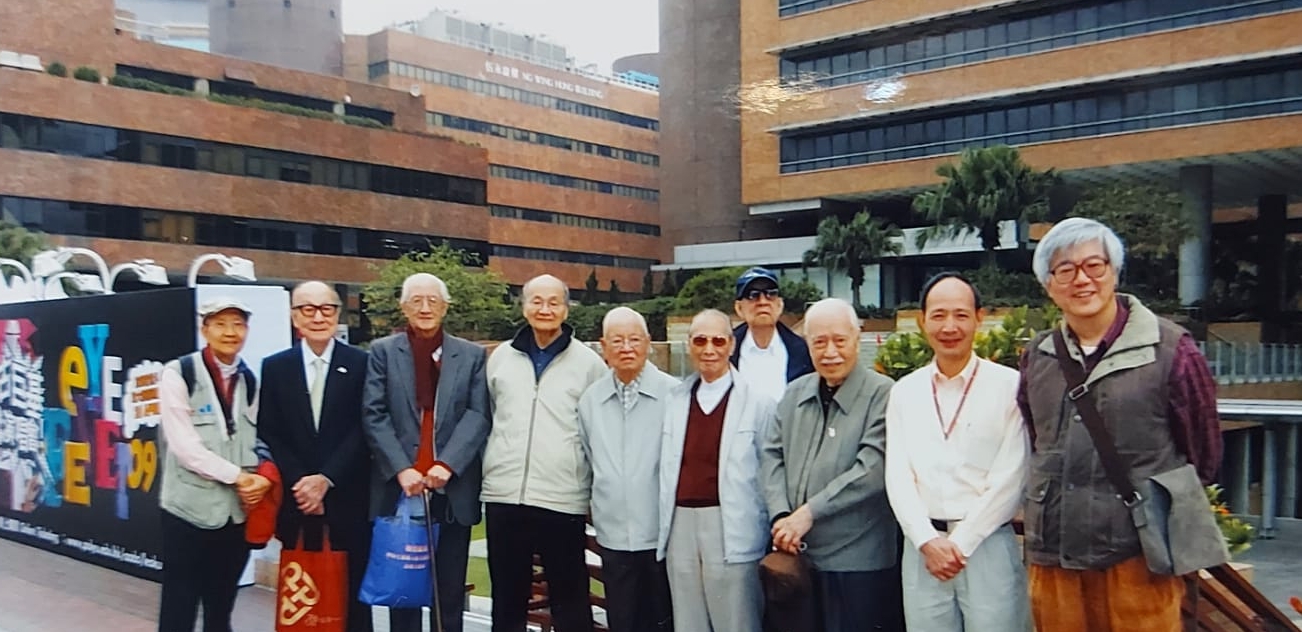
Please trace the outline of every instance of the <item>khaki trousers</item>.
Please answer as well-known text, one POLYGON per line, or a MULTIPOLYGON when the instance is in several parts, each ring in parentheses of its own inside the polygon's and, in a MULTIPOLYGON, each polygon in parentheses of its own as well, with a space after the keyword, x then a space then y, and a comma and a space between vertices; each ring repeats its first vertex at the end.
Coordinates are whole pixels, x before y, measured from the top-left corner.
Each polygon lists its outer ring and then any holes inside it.
POLYGON ((1185 592, 1185 579, 1178 576, 1157 575, 1150 572, 1143 557, 1139 555, 1104 570, 1071 570, 1048 566, 1030 565, 1028 579, 1032 613, 1036 630, 1042 632, 1181 632, 1181 605, 1185 592))

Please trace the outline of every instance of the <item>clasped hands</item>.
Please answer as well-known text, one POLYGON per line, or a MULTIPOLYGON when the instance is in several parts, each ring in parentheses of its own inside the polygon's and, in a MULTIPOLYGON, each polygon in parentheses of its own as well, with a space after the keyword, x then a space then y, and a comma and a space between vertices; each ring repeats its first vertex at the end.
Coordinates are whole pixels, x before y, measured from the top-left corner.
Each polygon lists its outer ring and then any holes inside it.
POLYGON ((966 566, 966 558, 959 546, 944 536, 938 536, 923 544, 919 551, 923 556, 927 571, 941 581, 949 581, 958 575, 966 566))
POLYGON ((807 505, 803 505, 790 514, 776 521, 772 526, 771 533, 774 548, 783 551, 793 554, 799 554, 804 545, 803 538, 813 526, 812 514, 807 505))
POLYGON ((399 472, 397 476, 398 483, 408 497, 420 494, 426 489, 435 490, 444 488, 452 476, 452 471, 442 464, 436 464, 423 474, 415 468, 408 468, 399 472))
POLYGON ((237 476, 234 485, 242 506, 246 510, 260 502, 272 485, 269 479, 261 475, 242 471, 237 476))

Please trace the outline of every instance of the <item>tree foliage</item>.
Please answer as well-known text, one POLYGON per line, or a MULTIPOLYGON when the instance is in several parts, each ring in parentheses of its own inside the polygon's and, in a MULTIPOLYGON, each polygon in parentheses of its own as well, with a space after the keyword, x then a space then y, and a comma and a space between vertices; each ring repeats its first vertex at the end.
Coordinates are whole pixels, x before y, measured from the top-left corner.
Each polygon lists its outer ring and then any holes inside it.
POLYGON ((378 337, 391 333, 405 324, 398 301, 403 280, 412 274, 424 272, 436 275, 446 283, 453 300, 443 326, 448 332, 472 339, 507 339, 522 320, 519 308, 509 300, 507 284, 498 273, 478 266, 478 258, 474 254, 454 249, 445 244, 431 247, 428 251, 409 253, 388 264, 372 267, 377 273, 376 280, 366 285, 363 292, 372 334, 378 337))
POLYGON ((782 277, 779 282, 779 287, 784 303, 784 312, 791 313, 803 313, 809 305, 822 299, 824 295, 821 289, 806 277, 797 280, 790 277, 782 277))
POLYGON ((902 254, 902 246, 895 238, 902 237, 902 231, 893 224, 883 224, 880 219, 871 217, 867 211, 861 211, 854 216, 849 223, 843 223, 836 217, 825 217, 818 225, 816 242, 814 248, 804 253, 803 263, 806 267, 817 266, 845 273, 850 278, 854 305, 862 305, 860 290, 865 278, 865 267, 878 262, 885 256, 902 254))
POLYGON ((0 258, 15 259, 27 265, 35 254, 48 248, 45 236, 41 233, 29 231, 25 228, 12 222, 5 220, 0 222, 0 258))
POLYGON ((1009 146, 997 146, 986 148, 969 148, 963 151, 958 164, 946 163, 935 170, 944 181, 913 199, 913 210, 934 225, 918 234, 917 243, 921 249, 930 240, 939 237, 953 239, 974 233, 978 235, 989 266, 994 264, 994 253, 1001 240, 1000 223, 1007 220, 1035 221, 1047 213, 1049 191, 1058 179, 1053 169, 1038 172, 1023 162, 1017 149, 1009 146))
POLYGON ((679 311, 693 314, 701 310, 713 308, 732 314, 735 297, 735 286, 737 278, 747 269, 743 267, 729 267, 701 271, 685 283, 677 295, 676 306, 679 311))
POLYGON ((1086 188, 1068 215, 1094 219, 1109 226, 1121 239, 1126 246, 1127 258, 1160 258, 1177 255, 1182 244, 1195 235, 1192 219, 1182 204, 1181 196, 1176 192, 1150 185, 1118 183, 1086 188))
POLYGON ((1183 206, 1180 194, 1164 188, 1140 184, 1115 183, 1085 189, 1069 215, 1094 219, 1105 224, 1118 234, 1126 248, 1126 261, 1123 281, 1125 289, 1150 302, 1173 298, 1178 284, 1178 256, 1181 245, 1195 235, 1193 219, 1183 206))

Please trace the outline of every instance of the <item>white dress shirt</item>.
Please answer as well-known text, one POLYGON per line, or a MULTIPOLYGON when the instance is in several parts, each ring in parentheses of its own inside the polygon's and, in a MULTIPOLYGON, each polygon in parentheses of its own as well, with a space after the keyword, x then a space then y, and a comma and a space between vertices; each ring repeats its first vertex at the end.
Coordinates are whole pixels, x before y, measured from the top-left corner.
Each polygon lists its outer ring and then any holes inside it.
POLYGON ((787 380, 788 351, 776 329, 767 348, 760 348, 755 342, 752 329, 748 328, 746 335, 741 342, 737 371, 754 388, 755 392, 770 395, 775 402, 781 399, 786 388, 787 380))
POLYGON ((733 384, 732 370, 713 382, 707 382, 702 378, 697 388, 696 399, 704 414, 711 414, 720 403, 725 395, 733 384))
POLYGON ((973 356, 966 367, 951 379, 939 372, 934 362, 902 378, 892 389, 886 413, 886 485, 890 503, 905 535, 916 548, 941 535, 931 524, 931 519, 952 521, 947 536, 969 557, 986 537, 1015 516, 1023 494, 1030 450, 1029 435, 1016 400, 1019 378, 1016 370, 973 356), (957 414, 952 434, 946 439, 942 430, 957 414), (959 403, 970 382, 971 388, 959 412, 959 403))
POLYGON ((300 345, 305 373, 305 382, 310 392, 315 376, 314 362, 319 358, 325 362, 322 371, 323 379, 328 377, 328 373, 332 359, 332 356, 335 345, 335 339, 331 338, 322 354, 318 357, 315 353, 305 341, 300 341, 300 345))

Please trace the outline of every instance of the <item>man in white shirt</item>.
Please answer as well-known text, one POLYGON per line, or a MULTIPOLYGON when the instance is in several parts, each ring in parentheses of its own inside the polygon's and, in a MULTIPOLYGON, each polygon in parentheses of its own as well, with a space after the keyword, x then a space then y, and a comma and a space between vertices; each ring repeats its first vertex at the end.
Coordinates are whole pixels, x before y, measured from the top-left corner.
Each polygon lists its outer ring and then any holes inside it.
POLYGON ((1016 399, 1019 380, 1017 371, 974 356, 973 341, 984 315, 977 289, 959 274, 942 273, 923 286, 923 329, 936 357, 932 363, 902 378, 893 388, 887 410, 886 485, 891 506, 907 540, 901 568, 905 615, 909 632, 986 631, 1027 631, 1031 630, 1025 571, 1010 522, 1016 513, 1023 494, 1029 454, 1029 438, 1016 399))
POLYGON ((745 322, 733 330, 733 337, 737 341, 730 359, 742 377, 752 384, 758 392, 768 394, 775 402, 781 399, 788 383, 814 371, 805 340, 779 321, 785 307, 776 274, 767 268, 755 267, 744 272, 736 281, 734 310, 745 322))

